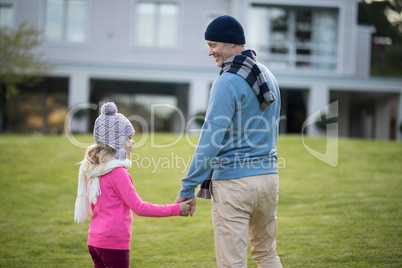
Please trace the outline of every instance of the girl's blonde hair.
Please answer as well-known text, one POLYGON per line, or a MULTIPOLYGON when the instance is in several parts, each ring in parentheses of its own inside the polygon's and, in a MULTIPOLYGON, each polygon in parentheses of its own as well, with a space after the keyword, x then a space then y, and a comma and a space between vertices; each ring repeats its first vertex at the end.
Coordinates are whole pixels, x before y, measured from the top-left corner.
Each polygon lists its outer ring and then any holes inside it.
POLYGON ((89 172, 97 166, 99 165, 103 166, 109 161, 115 158, 116 150, 108 145, 104 143, 99 142, 97 143, 92 145, 87 148, 84 159, 82 162, 83 164, 82 169, 85 173, 89 172))

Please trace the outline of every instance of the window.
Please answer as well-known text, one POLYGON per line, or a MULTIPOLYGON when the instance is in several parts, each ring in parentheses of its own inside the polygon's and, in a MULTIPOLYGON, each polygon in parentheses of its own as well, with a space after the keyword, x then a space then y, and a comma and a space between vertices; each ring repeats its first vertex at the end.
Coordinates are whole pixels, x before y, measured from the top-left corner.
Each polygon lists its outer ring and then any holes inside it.
POLYGON ((46 10, 45 37, 50 41, 62 41, 74 43, 82 43, 85 41, 87 5, 86 0, 47 0, 46 10))
POLYGON ((336 69, 337 46, 338 26, 338 10, 334 8, 330 9, 325 8, 305 8, 274 6, 256 5, 251 7, 249 25, 250 25, 248 42, 251 47, 255 47, 260 58, 268 64, 271 68, 284 69, 322 69, 331 70, 336 69))
POLYGON ((7 27, 12 28, 13 26, 13 7, 10 5, 6 5, 0 4, 0 27, 7 27))
POLYGON ((178 43, 179 13, 179 8, 177 4, 173 3, 147 2, 138 2, 136 6, 135 34, 135 43, 137 46, 154 47, 175 47, 178 43))

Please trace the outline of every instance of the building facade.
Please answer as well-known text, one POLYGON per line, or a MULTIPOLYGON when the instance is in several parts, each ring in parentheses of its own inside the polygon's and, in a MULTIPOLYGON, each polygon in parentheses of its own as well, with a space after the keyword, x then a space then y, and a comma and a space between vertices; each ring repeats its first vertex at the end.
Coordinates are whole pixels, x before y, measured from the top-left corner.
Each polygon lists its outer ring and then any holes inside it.
POLYGON ((402 139, 399 127, 402 121, 402 79, 370 77, 371 34, 376 30, 372 27, 357 25, 358 0, 127 0, 0 0, 0 23, 14 28, 25 20, 42 30, 47 40, 37 50, 46 54, 47 61, 56 68, 46 78, 46 87, 51 90, 58 88, 65 92, 67 111, 79 106, 92 111, 73 118, 70 127, 74 132, 89 132, 100 102, 115 100, 133 120, 139 119, 137 127, 149 126, 155 130, 180 131, 192 125, 195 114, 206 110, 211 84, 219 73, 212 58, 208 57, 208 49, 203 38, 205 29, 209 22, 219 15, 228 14, 237 18, 245 28, 247 47, 256 50, 258 60, 269 67, 279 81, 282 97, 282 118, 280 128, 281 133, 306 133, 312 137, 325 134, 315 122, 324 114, 338 117, 338 135, 344 137, 387 139, 402 139), (149 104, 153 112, 160 113, 157 120, 149 111, 149 104), (139 108, 148 102, 147 112, 139 108), (328 111, 329 107, 335 107, 336 111, 328 111))

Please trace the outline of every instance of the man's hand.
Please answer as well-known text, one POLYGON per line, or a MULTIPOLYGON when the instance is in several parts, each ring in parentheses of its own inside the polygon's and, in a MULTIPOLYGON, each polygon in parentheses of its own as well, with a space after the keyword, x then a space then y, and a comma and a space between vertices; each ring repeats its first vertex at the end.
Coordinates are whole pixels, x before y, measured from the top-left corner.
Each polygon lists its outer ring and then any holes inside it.
POLYGON ((189 199, 187 200, 179 203, 180 207, 180 215, 183 216, 188 216, 190 211, 190 205, 191 199, 189 199))
MULTIPOLYGON (((187 200, 191 200, 190 205, 190 216, 193 216, 194 213, 196 208, 196 199, 195 197, 191 198, 184 198, 180 196, 178 196, 175 201, 174 203, 180 203, 187 200)), ((187 216, 189 215, 185 212, 181 212, 180 215, 183 216, 187 216)))

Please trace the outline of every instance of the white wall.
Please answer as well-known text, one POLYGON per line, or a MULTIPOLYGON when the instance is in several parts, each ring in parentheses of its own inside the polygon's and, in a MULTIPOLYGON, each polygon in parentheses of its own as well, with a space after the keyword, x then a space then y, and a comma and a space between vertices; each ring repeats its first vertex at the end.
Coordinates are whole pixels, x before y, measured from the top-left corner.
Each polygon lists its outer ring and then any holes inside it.
MULTIPOLYGON (((280 87, 310 90, 308 105, 308 116, 329 104, 329 89, 396 92, 401 95, 402 89, 400 80, 355 78, 356 70, 363 73, 367 72, 367 64, 363 68, 356 64, 357 36, 357 0, 351 0, 243 0, 178 0, 181 10, 181 37, 179 46, 169 49, 133 47, 132 39, 134 8, 135 0, 110 1, 106 0, 89 0, 88 35, 87 42, 83 44, 53 43, 46 43, 40 47, 50 61, 57 66, 53 74, 70 78, 69 106, 88 101, 90 78, 103 78, 188 83, 190 87, 189 98, 189 115, 192 116, 200 110, 206 109, 210 84, 218 75, 219 69, 215 67, 214 60, 207 55, 208 51, 203 38, 208 15, 213 14, 231 14, 239 18, 247 30, 245 9, 252 3, 261 3, 287 5, 322 6, 338 7, 340 11, 339 34, 339 54, 340 72, 326 77, 309 72, 302 74, 273 73, 277 76, 280 87)), ((14 3, 16 8, 15 17, 16 24, 26 20, 43 28, 45 0, 0 0, 0 3, 14 3)), ((386 108, 379 108, 378 117, 387 116, 386 108)), ((402 119, 402 101, 400 100, 398 115, 399 123, 402 119)), ((319 131, 313 127, 308 132, 312 135, 318 135, 319 131)))

